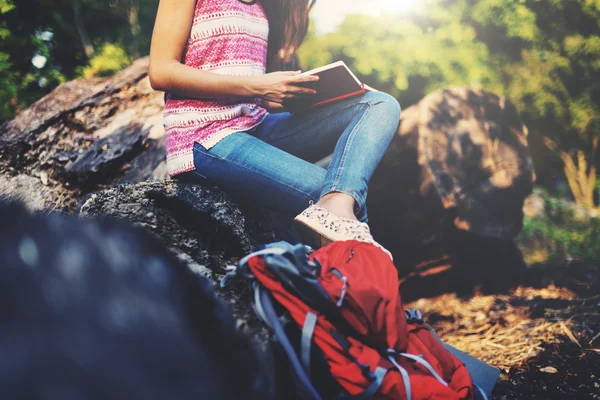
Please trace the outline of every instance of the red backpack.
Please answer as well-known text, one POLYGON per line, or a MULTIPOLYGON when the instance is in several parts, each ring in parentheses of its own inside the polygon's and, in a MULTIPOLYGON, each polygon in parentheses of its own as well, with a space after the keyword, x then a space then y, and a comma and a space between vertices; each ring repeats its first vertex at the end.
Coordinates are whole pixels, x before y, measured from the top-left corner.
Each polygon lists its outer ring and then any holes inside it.
POLYGON ((298 397, 305 399, 337 398, 350 399, 462 399, 487 398, 484 391, 475 386, 464 363, 450 353, 430 327, 424 323, 418 310, 404 310, 399 294, 397 271, 390 259, 381 249, 369 243, 349 240, 334 242, 315 251, 308 246, 300 244, 294 246, 284 241, 270 244, 240 260, 236 272, 225 277, 222 286, 234 275, 241 273, 255 279, 253 306, 259 317, 269 325, 290 366, 298 397))

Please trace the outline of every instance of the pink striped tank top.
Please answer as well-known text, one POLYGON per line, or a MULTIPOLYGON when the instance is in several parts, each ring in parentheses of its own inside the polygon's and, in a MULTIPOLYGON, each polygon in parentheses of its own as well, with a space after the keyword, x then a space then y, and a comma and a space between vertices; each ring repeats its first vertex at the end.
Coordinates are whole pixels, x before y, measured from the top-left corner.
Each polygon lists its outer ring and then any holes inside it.
MULTIPOLYGON (((267 44, 268 40, 268 22, 263 9, 259 2, 245 3, 239 0, 198 0, 189 37, 185 51, 184 64, 199 69, 225 75, 254 76, 266 73, 267 44)), ((189 171, 194 169, 193 154, 193 146, 196 141, 205 148, 209 149, 229 134, 250 129, 261 123, 268 111, 261 106, 261 98, 235 99, 198 99, 182 98, 166 93, 163 119, 166 135, 166 152, 168 171, 170 176, 189 171)))

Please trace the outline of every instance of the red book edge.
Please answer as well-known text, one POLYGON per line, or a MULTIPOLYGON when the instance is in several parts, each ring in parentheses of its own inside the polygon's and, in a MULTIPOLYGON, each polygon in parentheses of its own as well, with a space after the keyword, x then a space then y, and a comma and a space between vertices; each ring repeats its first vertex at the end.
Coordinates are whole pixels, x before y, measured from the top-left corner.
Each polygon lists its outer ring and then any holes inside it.
POLYGON ((353 92, 340 96, 329 99, 319 102, 313 104, 309 107, 315 107, 332 102, 354 96, 360 94, 365 93, 366 89, 364 88, 364 84, 361 84, 361 89, 357 91, 353 92))

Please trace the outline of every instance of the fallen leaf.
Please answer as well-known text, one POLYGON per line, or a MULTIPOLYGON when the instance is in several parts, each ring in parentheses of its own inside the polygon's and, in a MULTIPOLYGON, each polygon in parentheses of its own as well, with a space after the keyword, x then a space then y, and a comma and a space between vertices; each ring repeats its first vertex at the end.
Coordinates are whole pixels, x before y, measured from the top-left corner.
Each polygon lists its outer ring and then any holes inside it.
POLYGON ((47 186, 48 184, 48 175, 46 171, 42 171, 40 174, 40 179, 43 185, 47 186))
POLYGON ((542 372, 551 373, 553 374, 558 372, 556 368, 549 366, 548 367, 540 368, 541 373, 542 372))

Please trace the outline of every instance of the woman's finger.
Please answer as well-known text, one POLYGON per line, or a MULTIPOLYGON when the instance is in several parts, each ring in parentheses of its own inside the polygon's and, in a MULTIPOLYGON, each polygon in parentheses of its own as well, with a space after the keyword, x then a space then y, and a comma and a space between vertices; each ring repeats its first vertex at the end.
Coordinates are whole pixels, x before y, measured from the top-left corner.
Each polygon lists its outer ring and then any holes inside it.
POLYGON ((312 82, 320 80, 318 79, 320 78, 316 75, 304 75, 302 76, 298 76, 291 79, 291 82, 312 82))
POLYGON ((301 70, 296 70, 298 71, 280 71, 281 74, 284 75, 292 76, 297 75, 301 73, 301 70))
POLYGON ((310 88, 306 88, 301 86, 293 85, 289 85, 287 90, 286 91, 287 93, 296 94, 312 94, 316 93, 316 90, 310 88))

